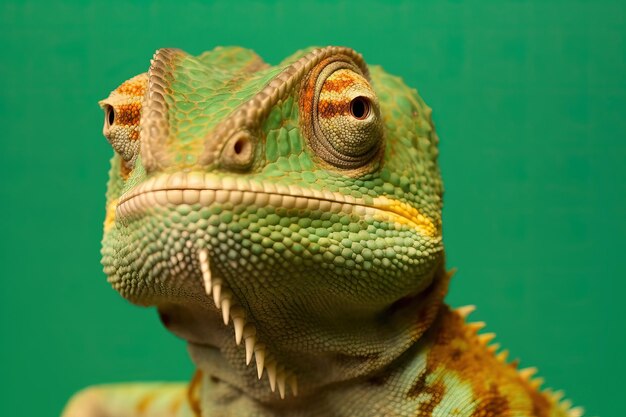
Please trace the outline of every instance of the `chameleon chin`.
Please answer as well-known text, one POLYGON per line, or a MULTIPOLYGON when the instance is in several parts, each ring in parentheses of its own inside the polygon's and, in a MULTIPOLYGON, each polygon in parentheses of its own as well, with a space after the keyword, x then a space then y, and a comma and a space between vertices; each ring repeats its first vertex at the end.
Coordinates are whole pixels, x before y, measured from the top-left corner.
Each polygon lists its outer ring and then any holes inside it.
POLYGON ((100 105, 104 111, 104 135, 113 148, 102 247, 102 263, 111 286, 132 303, 156 307, 166 328, 186 341, 198 372, 189 384, 126 384, 91 387, 75 395, 66 406, 64 416, 246 416, 250 417, 489 416, 581 417, 582 411, 561 400, 562 394, 540 389, 541 379, 533 377, 534 369, 518 370, 488 333, 477 334, 483 324, 466 322, 471 306, 454 310, 444 303, 450 276, 445 267, 441 217, 443 187, 437 160, 438 143, 429 108, 414 90, 377 66, 369 66, 357 52, 345 47, 308 48, 271 67, 250 50, 230 46, 191 56, 177 49, 158 49, 147 71, 119 85, 100 105))

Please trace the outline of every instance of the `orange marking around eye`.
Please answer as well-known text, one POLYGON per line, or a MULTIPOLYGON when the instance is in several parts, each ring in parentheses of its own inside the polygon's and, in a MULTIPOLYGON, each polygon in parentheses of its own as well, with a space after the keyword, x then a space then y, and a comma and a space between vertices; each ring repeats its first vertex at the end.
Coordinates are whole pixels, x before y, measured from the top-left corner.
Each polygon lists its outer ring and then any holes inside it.
POLYGON ((125 104, 121 104, 118 106, 116 106, 116 119, 115 123, 119 125, 139 125, 140 121, 141 113, 141 103, 137 102, 132 102, 125 104))
POLYGON ((318 107, 318 115, 322 118, 331 118, 344 115, 350 115, 351 100, 354 96, 355 91, 360 91, 367 92, 372 90, 365 78, 359 74, 349 69, 340 69, 332 74, 325 80, 320 92, 318 107))
POLYGON ((350 101, 346 100, 335 100, 332 99, 328 100, 320 100, 318 103, 318 113, 319 117, 324 118, 332 118, 337 116, 350 114, 350 101))
POLYGON ((339 70, 338 74, 334 74, 329 77, 325 82, 322 89, 322 94, 325 92, 332 92, 341 93, 353 85, 358 84, 363 84, 363 78, 355 73, 353 72, 342 72, 346 70, 339 70))

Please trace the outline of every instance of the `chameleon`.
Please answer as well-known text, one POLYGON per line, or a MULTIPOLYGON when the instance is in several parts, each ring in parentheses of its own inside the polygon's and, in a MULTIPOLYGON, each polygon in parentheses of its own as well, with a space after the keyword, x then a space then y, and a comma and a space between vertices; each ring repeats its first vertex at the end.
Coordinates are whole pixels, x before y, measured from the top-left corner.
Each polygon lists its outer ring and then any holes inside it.
POLYGON ((444 302, 452 273, 446 269, 442 230, 443 185, 438 160, 438 141, 430 109, 414 89, 345 46, 303 48, 272 67, 251 50, 239 47, 219 47, 195 56, 174 48, 157 49, 147 71, 124 82, 99 103, 104 111, 103 133, 113 150, 106 197, 102 262, 109 283, 122 297, 139 306, 155 306, 165 328, 186 341, 196 371, 190 383, 126 383, 89 387, 71 398, 63 416, 255 416, 350 416, 493 417, 498 416, 579 417, 584 412, 557 392, 543 388, 534 368, 520 370, 478 322, 469 322, 472 306, 453 309, 444 302))

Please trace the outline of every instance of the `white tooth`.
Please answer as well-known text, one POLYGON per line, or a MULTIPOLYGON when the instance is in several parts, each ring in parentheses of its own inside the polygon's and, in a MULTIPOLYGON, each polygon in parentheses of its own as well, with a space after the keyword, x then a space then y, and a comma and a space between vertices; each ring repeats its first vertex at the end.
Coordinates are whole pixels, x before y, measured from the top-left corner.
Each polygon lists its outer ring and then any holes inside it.
POLYGON ((198 190, 192 189, 185 189, 187 190, 183 190, 183 202, 186 204, 191 204, 189 205, 196 204, 199 200, 200 196, 200 192, 198 190))
POLYGON ((202 270, 208 270, 208 263, 207 265, 208 257, 208 251, 205 249, 201 249, 198 253, 201 269, 202 270))
POLYGON ((217 280, 213 280, 213 289, 212 287, 214 301, 217 308, 220 308, 221 302, 221 286, 222 282, 221 279, 215 279, 217 280))
POLYGON ((221 289, 221 294, 220 302, 223 316, 224 324, 227 325, 229 321, 230 315, 230 311, 232 304, 232 293, 228 289, 224 288, 225 289, 221 289))
POLYGON ((182 190, 176 189, 172 189, 174 190, 167 190, 166 193, 167 199, 169 203, 176 205, 182 204, 183 202, 183 195, 182 190))
POLYGON ((204 285, 206 294, 209 295, 211 294, 212 287, 210 270, 208 270, 202 272, 204 285))
POLYGON ((238 345, 241 343, 243 332, 245 321, 243 317, 235 317, 233 313, 233 323, 235 330, 235 336, 236 344, 238 345))
POLYGON ((290 379, 290 387, 292 392, 294 396, 297 396, 298 394, 298 389, 297 378, 296 376, 292 376, 290 379))
POLYGON ((254 346, 255 357, 257 368, 258 379, 262 379, 261 378, 263 374, 265 358, 265 345, 261 343, 259 343, 254 346))
POLYGON ((250 363, 256 342, 256 328, 251 324, 245 324, 243 331, 243 337, 245 342, 246 354, 246 366, 250 363))
POLYGON ((245 322, 245 313, 242 307, 236 304, 231 307, 231 316, 233 319, 233 323, 235 330, 235 334, 236 344, 239 345, 242 339, 245 322))
POLYGON ((281 399, 285 399, 285 390, 286 376, 284 371, 279 371, 277 375, 277 380, 279 392, 281 399))
POLYGON ((221 305, 224 324, 228 326, 230 315, 230 310, 231 302, 230 298, 223 298, 221 301, 221 305))
POLYGON ((251 361, 254 348, 256 340, 256 336, 249 336, 244 339, 245 344, 246 356, 246 365, 249 365, 251 361))
POLYGON ((203 206, 208 206, 212 204, 214 202, 215 198, 215 191, 211 190, 201 190, 200 192, 199 203, 203 206))
POLYGON ((271 390, 273 392, 275 392, 277 374, 276 363, 272 361, 268 363, 266 367, 271 390))

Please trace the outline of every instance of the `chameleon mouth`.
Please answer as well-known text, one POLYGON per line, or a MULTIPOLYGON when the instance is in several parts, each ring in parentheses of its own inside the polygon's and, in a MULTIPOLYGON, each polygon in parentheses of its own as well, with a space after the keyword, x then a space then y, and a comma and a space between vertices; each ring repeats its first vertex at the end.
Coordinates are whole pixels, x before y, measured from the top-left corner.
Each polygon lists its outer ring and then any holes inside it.
MULTIPOLYGON (((272 207, 294 209, 304 213, 315 211, 341 213, 390 223, 398 227, 407 227, 425 236, 436 238, 441 233, 433 222, 410 205, 383 196, 373 197, 366 195, 360 198, 335 192, 293 185, 287 185, 240 177, 221 177, 211 173, 195 172, 177 172, 153 177, 141 183, 121 196, 116 205, 112 204, 107 213, 110 225, 116 219, 131 221, 154 207, 173 207, 186 205, 193 209, 226 203, 236 206, 272 207)), ((269 350, 256 326, 223 277, 211 275, 211 253, 209 248, 198 248, 196 254, 197 264, 200 268, 205 295, 214 301, 216 307, 221 313, 225 325, 233 324, 235 344, 245 346, 245 364, 250 365, 254 356, 259 380, 266 374, 272 392, 278 391, 283 399, 288 386, 295 397, 298 391, 298 381, 294 371, 282 365, 279 357, 269 350)))
POLYGON ((407 226, 417 230, 421 234, 428 237, 436 237, 440 235, 440 231, 430 219, 408 204, 384 196, 372 197, 367 195, 359 198, 337 192, 307 188, 296 185, 286 185, 239 177, 219 177, 214 174, 198 172, 177 172, 172 174, 164 174, 148 179, 120 197, 115 209, 117 218, 128 218, 141 213, 152 207, 185 204, 207 206, 214 204, 230 203, 234 205, 251 205, 259 207, 269 206, 298 209, 309 211, 318 211, 352 214, 362 217, 370 217, 378 220, 407 226))

